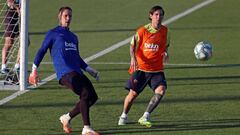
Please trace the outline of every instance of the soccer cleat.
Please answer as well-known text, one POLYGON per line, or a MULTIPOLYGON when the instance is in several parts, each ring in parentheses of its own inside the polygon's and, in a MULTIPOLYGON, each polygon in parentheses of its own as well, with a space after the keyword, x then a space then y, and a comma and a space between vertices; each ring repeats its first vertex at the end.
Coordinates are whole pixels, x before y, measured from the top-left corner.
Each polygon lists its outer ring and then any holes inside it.
POLYGON ((128 121, 127 117, 120 117, 118 123, 118 125, 126 125, 128 121))
POLYGON ((145 117, 141 117, 138 121, 139 124, 145 126, 149 128, 153 125, 152 124, 149 120, 149 119, 145 117))
POLYGON ((101 134, 97 132, 93 130, 93 129, 89 127, 90 128, 83 128, 82 133, 82 135, 99 135, 101 134))
POLYGON ((7 74, 9 71, 10 70, 6 68, 2 68, 4 69, 1 69, 1 74, 7 74))
POLYGON ((71 118, 70 118, 69 114, 66 114, 62 115, 59 119, 63 126, 63 131, 64 129, 65 133, 71 133, 72 131, 71 125, 70 122, 71 118))

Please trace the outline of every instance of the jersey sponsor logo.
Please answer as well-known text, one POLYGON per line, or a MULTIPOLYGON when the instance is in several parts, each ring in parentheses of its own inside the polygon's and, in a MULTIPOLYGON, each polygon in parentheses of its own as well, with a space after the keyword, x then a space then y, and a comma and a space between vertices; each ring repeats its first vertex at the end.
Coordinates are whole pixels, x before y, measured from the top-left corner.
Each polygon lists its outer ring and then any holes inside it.
POLYGON ((69 43, 65 41, 65 49, 66 51, 70 50, 74 50, 77 51, 77 45, 71 42, 72 43, 69 43))
POLYGON ((144 46, 144 51, 158 51, 159 49, 159 45, 157 44, 151 44, 145 43, 144 46))

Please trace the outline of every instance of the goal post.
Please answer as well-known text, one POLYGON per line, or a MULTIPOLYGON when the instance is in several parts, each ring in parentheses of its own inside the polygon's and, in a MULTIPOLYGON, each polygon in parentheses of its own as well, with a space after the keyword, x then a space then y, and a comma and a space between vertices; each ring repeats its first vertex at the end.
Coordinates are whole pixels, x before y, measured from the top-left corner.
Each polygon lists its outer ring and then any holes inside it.
POLYGON ((21 0, 21 22, 20 29, 21 27, 20 34, 20 68, 20 77, 19 82, 20 86, 20 90, 26 90, 27 88, 27 83, 28 85, 27 79, 28 81, 28 75, 27 71, 28 67, 28 34, 28 22, 29 4, 29 0, 21 0))

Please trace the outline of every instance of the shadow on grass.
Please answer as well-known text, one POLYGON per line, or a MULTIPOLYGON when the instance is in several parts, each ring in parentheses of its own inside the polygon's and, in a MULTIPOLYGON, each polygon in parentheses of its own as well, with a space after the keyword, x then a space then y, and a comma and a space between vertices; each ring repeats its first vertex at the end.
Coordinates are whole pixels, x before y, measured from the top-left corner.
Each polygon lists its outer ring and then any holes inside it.
MULTIPOLYGON (((167 77, 168 85, 169 86, 187 85, 209 85, 226 84, 240 84, 240 75, 232 75, 226 76, 226 75, 224 76, 210 76, 192 77, 167 77)), ((116 88, 117 90, 122 89, 124 89, 126 83, 128 78, 124 79, 114 79, 114 78, 110 80, 105 80, 100 82, 101 85, 98 86, 98 88, 102 88, 109 89, 116 88), (109 85, 110 84, 112 85, 109 85)))
MULTIPOLYGON (((96 131, 98 131, 103 135, 110 135, 127 134, 125 135, 134 134, 141 134, 141 135, 145 134, 147 135, 152 134, 156 135, 161 133, 162 132, 168 132, 169 134, 173 134, 175 133, 172 133, 177 131, 182 133, 183 135, 186 131, 189 135, 189 133, 194 132, 194 133, 199 132, 199 134, 204 131, 211 130, 211 133, 218 132, 222 132, 220 131, 225 129, 232 128, 238 128, 240 131, 240 119, 214 119, 210 120, 194 120, 172 121, 152 121, 153 125, 151 128, 147 128, 138 124, 139 123, 133 122, 132 122, 125 126, 114 126, 108 125, 111 127, 107 128, 101 128, 96 131)), ((65 135, 65 133, 59 128, 50 128, 41 127, 37 128, 33 127, 34 128, 11 128, 9 129, 5 128, 0 130, 3 134, 8 132, 9 130, 14 131, 19 134, 20 133, 42 134, 53 135, 65 135)), ((81 129, 75 128, 72 133, 73 135, 77 134, 81 134, 81 129)))
MULTIPOLYGON (((167 75, 167 80, 169 81, 169 85, 195 85, 214 84, 236 84, 240 83, 240 75, 220 75, 218 76, 197 76, 187 77, 189 76, 183 77, 168 77, 167 75), (175 83, 178 81, 184 81, 184 83, 175 83), (212 82, 211 80, 220 81, 221 79, 221 82, 212 82), (204 81, 208 81, 206 82, 198 82, 202 80, 204 81), (229 80, 231 80, 234 79, 236 80, 229 82, 229 80), (197 82, 191 82, 193 81, 199 81, 197 82)), ((128 78, 129 77, 127 77, 123 79, 117 77, 119 76, 115 75, 117 76, 110 79, 105 79, 100 81, 100 88, 119 88, 123 89, 128 78), (108 84, 113 84, 109 86, 108 84), (121 84, 123 85, 118 85, 121 84)), ((180 69, 199 68, 216 68, 225 67, 240 67, 240 64, 218 64, 214 65, 209 64, 211 65, 196 66, 192 65, 168 66, 165 68, 170 69, 180 69)), ((127 68, 123 67, 115 68, 114 69, 105 67, 105 69, 99 69, 100 72, 117 71, 126 71, 126 75, 127 73, 127 68)), ((49 85, 49 83, 44 86, 46 87, 40 87, 36 89, 49 89, 47 90, 56 89, 63 89, 58 85, 49 85)), ((95 83, 95 81, 92 82, 95 83)))
MULTIPOLYGON (((190 103, 206 103, 215 102, 234 101, 240 101, 240 95, 230 95, 232 96, 212 97, 208 97, 190 98, 181 98, 167 99, 162 101, 163 104, 171 104, 190 103)), ((0 109, 10 109, 25 108, 23 109, 30 108, 50 108, 72 107, 76 104, 75 103, 74 101, 62 102, 55 102, 47 101, 49 102, 39 103, 21 104, 7 104, 0 106, 0 109)), ((96 104, 96 106, 116 105, 118 105, 118 106, 123 104, 123 100, 118 99, 116 100, 103 100, 99 99, 99 100, 96 104)), ((133 103, 136 104, 147 104, 149 101, 149 99, 138 99, 133 103)))
MULTIPOLYGON (((199 130, 199 132, 204 131, 202 130, 217 129, 235 128, 239 128, 240 126, 240 119, 216 119, 214 120, 196 120, 176 121, 153 121, 153 126, 150 128, 146 128, 142 126, 139 125, 139 127, 132 127, 131 124, 127 126, 115 127, 117 128, 102 129, 100 130, 103 135, 111 134, 128 134, 133 133, 137 134, 139 133, 144 134, 142 133, 151 134, 157 134, 161 132, 168 131, 166 132, 183 131, 195 131, 199 130)), ((132 123, 132 124, 136 124, 137 123, 132 123)))
MULTIPOLYGON (((12 128, 14 127, 9 128, 5 128, 5 127, 0 129, 1 133, 1 135, 20 135, 18 134, 23 135, 65 135, 67 134, 62 131, 63 130, 58 130, 61 128, 54 128, 46 127, 42 127, 42 126, 37 128, 34 126, 35 127, 31 127, 25 126, 27 127, 20 127, 12 128)), ((80 132, 79 130, 78 133, 80 132)))
POLYGON ((240 79, 240 75, 231 75, 229 76, 209 76, 195 77, 169 77, 168 80, 178 81, 193 80, 219 80, 234 79, 240 79))
POLYGON ((183 83, 179 82, 172 82, 168 83, 168 86, 181 86, 186 85, 187 86, 194 85, 198 86, 196 85, 200 86, 207 85, 216 85, 220 84, 221 85, 226 84, 230 85, 231 84, 240 84, 240 79, 239 81, 235 80, 236 81, 224 81, 210 82, 212 81, 204 82, 181 82, 183 83))
POLYGON ((193 65, 189 64, 184 65, 178 64, 180 65, 167 65, 166 64, 165 69, 190 69, 201 68, 199 69, 206 68, 229 68, 236 67, 240 67, 240 64, 204 64, 206 65, 202 64, 204 65, 198 64, 200 65, 196 64, 197 65, 191 64, 193 65))

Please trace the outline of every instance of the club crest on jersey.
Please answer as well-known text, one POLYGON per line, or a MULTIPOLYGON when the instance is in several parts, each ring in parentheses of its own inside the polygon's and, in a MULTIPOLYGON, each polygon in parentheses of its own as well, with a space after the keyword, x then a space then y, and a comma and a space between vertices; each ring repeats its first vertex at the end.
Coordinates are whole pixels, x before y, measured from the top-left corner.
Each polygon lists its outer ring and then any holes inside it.
POLYGON ((69 43, 65 41, 65 49, 66 51, 71 50, 75 50, 76 52, 77 48, 77 45, 71 42, 72 43, 69 43))
POLYGON ((155 44, 151 44, 145 43, 144 46, 144 51, 158 51, 159 49, 159 45, 155 44))

